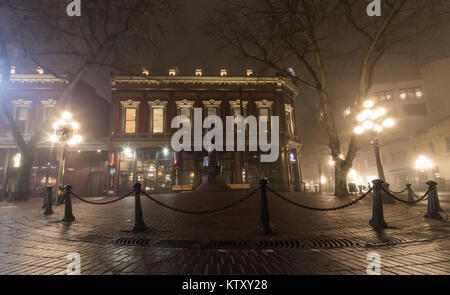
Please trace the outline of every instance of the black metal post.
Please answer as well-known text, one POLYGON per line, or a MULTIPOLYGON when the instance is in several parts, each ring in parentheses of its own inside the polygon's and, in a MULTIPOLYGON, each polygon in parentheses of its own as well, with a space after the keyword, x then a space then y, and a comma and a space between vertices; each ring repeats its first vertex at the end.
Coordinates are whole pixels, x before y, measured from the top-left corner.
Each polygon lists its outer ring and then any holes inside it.
POLYGON ((45 209, 47 205, 48 194, 47 185, 44 190, 44 198, 43 202, 42 209, 45 209))
POLYGON ((148 228, 145 223, 144 221, 140 195, 141 193, 141 189, 142 185, 140 183, 136 183, 134 186, 135 196, 135 225, 133 231, 136 232, 142 232, 148 230, 148 228))
POLYGON ((443 220, 443 217, 438 213, 442 210, 440 206, 437 189, 437 183, 433 181, 430 181, 426 183, 429 187, 428 206, 427 215, 426 213, 425 218, 437 219, 438 220, 443 220))
POLYGON ((52 209, 53 202, 52 197, 52 193, 53 187, 49 186, 45 189, 47 189, 47 192, 44 203, 45 204, 45 208, 44 215, 50 215, 54 213, 52 209))
POLYGON ((273 230, 270 223, 269 210, 267 196, 267 180, 264 179, 259 181, 260 188, 261 192, 260 217, 260 223, 258 227, 258 231, 262 234, 264 235, 273 233, 273 230))
POLYGON ((388 226, 384 219, 383 205, 382 198, 382 186, 384 182, 383 180, 374 180, 373 183, 374 187, 373 192, 373 213, 372 218, 369 223, 371 226, 377 229, 384 229, 388 227, 388 226))
POLYGON ((64 192, 65 210, 64 219, 63 217, 62 221, 69 222, 74 221, 75 219, 74 215, 73 217, 72 206, 71 198, 72 190, 71 192, 72 187, 71 185, 68 185, 64 186, 64 192))
MULTIPOLYGON (((409 202, 413 202, 414 200, 412 186, 412 184, 406 184, 406 186, 408 194, 408 200, 409 202)), ((411 204, 409 205, 413 205, 415 204, 411 204)))

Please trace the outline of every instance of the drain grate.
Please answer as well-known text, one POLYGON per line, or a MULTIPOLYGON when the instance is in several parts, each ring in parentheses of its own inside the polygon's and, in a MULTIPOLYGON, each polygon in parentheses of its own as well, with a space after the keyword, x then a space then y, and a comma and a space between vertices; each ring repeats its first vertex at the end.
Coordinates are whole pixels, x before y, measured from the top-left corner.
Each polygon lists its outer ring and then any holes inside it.
POLYGON ((120 238, 114 241, 115 244, 123 245, 151 247, 168 248, 205 249, 258 249, 262 250, 267 249, 279 249, 320 248, 332 248, 353 247, 360 246, 359 242, 347 239, 325 239, 303 240, 277 240, 255 241, 222 240, 199 241, 181 240, 156 240, 144 239, 120 238))
POLYGON ((377 236, 375 237, 364 237, 360 239, 364 242, 365 242, 365 245, 369 247, 375 247, 380 246, 393 245, 403 243, 407 241, 406 239, 394 237, 381 236, 377 236))
POLYGON ((144 239, 126 238, 120 238, 116 240, 115 239, 114 244, 124 245, 139 246, 146 246, 152 241, 149 239, 144 239))

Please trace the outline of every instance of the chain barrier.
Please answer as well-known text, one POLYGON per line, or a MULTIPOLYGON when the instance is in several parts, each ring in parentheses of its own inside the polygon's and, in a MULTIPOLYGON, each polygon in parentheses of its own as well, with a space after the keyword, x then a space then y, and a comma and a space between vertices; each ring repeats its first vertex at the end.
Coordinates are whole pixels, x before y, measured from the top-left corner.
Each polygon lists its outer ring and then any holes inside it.
POLYGON ((114 200, 109 201, 105 202, 93 202, 85 199, 79 196, 72 192, 71 191, 71 195, 72 195, 79 200, 86 203, 96 205, 106 205, 114 203, 119 201, 127 197, 128 197, 134 193, 134 191, 131 191, 126 194, 114 200))
MULTIPOLYGON (((415 192, 412 192, 413 196, 417 199, 421 199, 423 197, 418 196, 415 192)), ((424 200, 428 200, 429 196, 429 194, 426 199, 422 199, 424 200)))
POLYGON ((408 204, 414 204, 422 201, 427 197, 428 197, 431 190, 430 189, 426 192, 424 196, 421 197, 414 201, 406 201, 399 198, 395 196, 389 191, 384 188, 381 189, 392 198, 400 202, 408 204))
POLYGON ((370 188, 370 190, 363 195, 357 199, 347 204, 338 207, 330 208, 316 208, 300 204, 293 201, 287 198, 286 198, 277 192, 268 187, 266 188, 276 196, 289 203, 295 206, 305 209, 317 211, 334 211, 341 210, 356 204, 362 200, 366 197, 372 192, 374 188, 370 188))
POLYGON ((389 190, 390 193, 395 194, 401 194, 409 190, 407 189, 409 188, 405 188, 404 190, 400 192, 396 192, 391 190, 389 190))
POLYGON ((243 198, 229 205, 219 208, 211 210, 203 211, 192 211, 176 208, 163 203, 155 199, 146 193, 145 191, 141 190, 141 193, 154 202, 163 207, 170 210, 186 214, 201 215, 215 213, 226 210, 235 206, 245 201, 251 197, 255 194, 261 189, 257 188, 249 194, 243 198))

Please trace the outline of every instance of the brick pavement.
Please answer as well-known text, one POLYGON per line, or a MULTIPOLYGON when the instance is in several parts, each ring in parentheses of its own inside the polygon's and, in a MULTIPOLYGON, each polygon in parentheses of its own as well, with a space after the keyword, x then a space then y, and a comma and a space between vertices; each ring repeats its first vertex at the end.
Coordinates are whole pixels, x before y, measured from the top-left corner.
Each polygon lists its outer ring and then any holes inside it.
MULTIPOLYGON (((63 207, 54 207, 55 215, 44 217, 41 208, 42 200, 34 200, 24 203, 0 203, 0 274, 8 275, 21 274, 65 274, 68 263, 66 259, 68 253, 75 252, 80 254, 82 275, 115 274, 336 274, 340 275, 365 274, 368 263, 366 259, 368 253, 375 251, 381 255, 382 273, 387 275, 404 274, 420 275, 425 274, 437 275, 450 273, 450 228, 447 223, 422 218, 426 211, 425 203, 417 206, 409 206, 401 204, 385 205, 385 218, 390 228, 381 232, 374 231, 368 224, 371 214, 371 197, 367 198, 359 204, 343 210, 330 212, 315 212, 297 208, 280 200, 269 194, 271 220, 279 234, 271 236, 260 236, 256 231, 259 218, 259 195, 255 196, 236 207, 223 212, 207 215, 188 215, 171 211, 160 207, 143 196, 142 200, 148 232, 137 234, 129 233, 134 224, 134 198, 129 198, 107 206, 88 205, 73 199, 75 222, 67 224, 60 221, 63 215, 63 207), (307 246, 281 248, 268 246, 251 249, 240 249, 236 247, 185 247, 178 241, 241 241, 258 242, 283 241, 304 240, 307 246), (132 246, 113 243, 117 238, 137 238, 157 241, 159 246, 132 246), (356 245, 341 247, 324 247, 314 241, 327 241, 336 239, 351 241, 356 245)), ((203 210, 223 206, 243 196, 216 193, 212 195, 173 194, 156 196, 157 199, 176 207, 192 210, 203 210)), ((290 193, 284 195, 301 203, 318 207, 333 207, 351 201, 324 195, 307 195, 290 193)), ((443 196, 442 207, 448 211, 450 204, 443 196)))

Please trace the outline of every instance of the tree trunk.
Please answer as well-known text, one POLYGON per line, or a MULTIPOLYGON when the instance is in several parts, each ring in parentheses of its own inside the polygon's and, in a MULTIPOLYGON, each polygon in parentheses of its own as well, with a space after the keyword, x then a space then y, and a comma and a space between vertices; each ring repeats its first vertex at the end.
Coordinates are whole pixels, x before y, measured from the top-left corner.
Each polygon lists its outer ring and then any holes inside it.
POLYGON ((338 162, 340 163, 336 163, 335 170, 335 196, 343 197, 347 197, 349 195, 347 185, 347 179, 348 173, 350 168, 346 165, 341 164, 344 162, 338 162))
POLYGON ((16 184, 16 191, 15 200, 23 202, 29 200, 30 196, 31 179, 32 169, 34 157, 33 149, 28 149, 28 152, 21 152, 21 161, 20 166, 17 173, 16 184))

